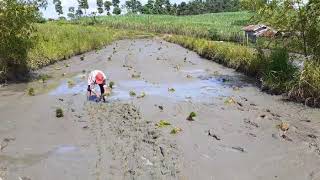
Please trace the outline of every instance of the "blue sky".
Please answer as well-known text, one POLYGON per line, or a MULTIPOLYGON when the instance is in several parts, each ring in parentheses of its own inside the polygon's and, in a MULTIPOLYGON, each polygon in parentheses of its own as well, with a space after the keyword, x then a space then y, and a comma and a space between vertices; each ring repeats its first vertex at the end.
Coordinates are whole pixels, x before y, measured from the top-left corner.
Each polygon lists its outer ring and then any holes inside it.
MULTIPOLYGON (((56 12, 55 11, 54 4, 53 6, 52 0, 48 0, 49 5, 48 6, 46 10, 42 10, 43 14, 45 18, 57 18, 58 16, 56 12)), ((63 8, 64 14, 65 17, 68 11, 68 8, 72 6, 77 7, 78 5, 77 0, 61 0, 63 8)), ((88 0, 89 5, 89 9, 87 12, 88 14, 94 11, 96 11, 96 0, 88 0)), ((183 0, 171 0, 171 3, 181 3, 183 0)), ((148 1, 146 0, 140 0, 141 3, 144 4, 148 1)), ((120 0, 122 5, 123 4, 124 4, 126 0, 120 0)), ((186 1, 188 1, 189 0, 184 0, 186 1)))

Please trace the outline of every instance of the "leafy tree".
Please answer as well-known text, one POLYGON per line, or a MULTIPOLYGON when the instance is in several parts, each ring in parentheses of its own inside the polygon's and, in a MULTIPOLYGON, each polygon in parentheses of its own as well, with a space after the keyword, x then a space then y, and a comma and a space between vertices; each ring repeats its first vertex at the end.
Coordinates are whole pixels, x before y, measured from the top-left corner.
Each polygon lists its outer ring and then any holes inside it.
POLYGON ((165 7, 166 0, 155 0, 154 7, 154 13, 157 14, 166 14, 166 10, 165 7))
POLYGON ((104 5, 103 0, 97 0, 97 9, 99 14, 102 14, 104 11, 103 7, 104 5))
POLYGON ((137 13, 142 11, 142 6, 140 2, 141 1, 135 0, 129 0, 125 2, 125 6, 129 12, 133 13, 137 13))
POLYGON ((82 17, 83 13, 82 9, 80 8, 79 7, 76 11, 76 14, 75 14, 77 18, 82 17))
POLYGON ((178 7, 178 6, 175 2, 175 5, 174 3, 171 9, 171 13, 169 14, 173 15, 177 15, 178 7))
POLYGON ((154 10, 154 0, 148 0, 148 1, 142 8, 142 13, 145 14, 153 14, 154 10))
POLYGON ((84 9, 85 13, 83 14, 86 14, 86 10, 90 8, 89 7, 88 0, 78 0, 79 7, 78 5, 79 9, 84 9))
POLYGON ((256 12, 260 9, 262 8, 267 4, 268 0, 241 0, 241 6, 243 9, 251 11, 256 12))
POLYGON ((165 0, 164 4, 166 12, 166 14, 171 14, 171 5, 170 0, 165 0))
POLYGON ((113 14, 118 15, 122 14, 121 13, 121 9, 117 6, 115 6, 113 10, 113 14))
POLYGON ((186 15, 187 13, 187 3, 185 2, 180 2, 182 3, 178 5, 177 11, 177 15, 186 15))
POLYGON ((43 6, 45 6, 46 2, 34 1, 3 0, 0 3, 0 81, 4 81, 8 79, 20 78, 24 78, 28 70, 26 61, 27 57, 27 52, 33 46, 34 37, 31 33, 35 31, 33 24, 38 21, 37 20, 40 15, 38 10, 43 6))
POLYGON ((310 0, 307 4, 302 0, 274 0, 265 4, 263 7, 259 9, 257 14, 255 18, 261 22, 266 23, 279 30, 289 35, 289 39, 297 38, 301 42, 303 51, 306 56, 311 52, 314 56, 320 56, 319 50, 320 48, 319 42, 320 22, 319 17, 320 2, 317 0, 310 0))
POLYGON ((59 16, 62 14, 63 14, 63 10, 61 2, 61 0, 53 0, 53 4, 55 5, 55 9, 59 16))
MULTIPOLYGON (((112 5, 115 7, 119 7, 120 1, 121 0, 112 0, 112 5)), ((121 12, 121 9, 120 10, 121 12)), ((118 10, 117 9, 117 11, 118 11, 118 10)))
POLYGON ((74 19, 75 17, 75 7, 69 7, 67 16, 71 19, 74 19))
POLYGON ((320 1, 316 0, 310 0, 306 8, 307 26, 305 36, 306 44, 310 47, 311 53, 315 56, 315 60, 317 60, 319 64, 320 62, 320 16, 320 1))
POLYGON ((111 7, 112 6, 112 2, 111 2, 107 0, 107 1, 104 2, 104 7, 105 9, 108 13, 109 15, 111 7))

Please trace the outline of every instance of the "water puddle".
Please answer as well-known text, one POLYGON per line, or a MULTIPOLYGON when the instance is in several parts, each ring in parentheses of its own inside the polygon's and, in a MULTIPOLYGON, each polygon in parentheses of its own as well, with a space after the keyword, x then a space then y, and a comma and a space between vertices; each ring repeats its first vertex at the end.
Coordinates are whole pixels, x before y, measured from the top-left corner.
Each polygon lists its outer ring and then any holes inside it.
POLYGON ((58 147, 53 151, 53 154, 57 155, 61 155, 71 153, 78 152, 79 150, 79 148, 75 146, 69 145, 62 145, 58 147))
MULTIPOLYGON (((125 80, 116 82, 115 88, 113 89, 112 94, 107 100, 126 100, 134 98, 128 93, 133 90, 137 95, 144 93, 148 96, 156 96, 170 99, 171 100, 184 101, 190 99, 194 101, 207 101, 211 97, 223 97, 232 95, 234 87, 241 88, 246 86, 250 86, 250 82, 246 79, 242 79, 237 76, 215 75, 206 75, 205 70, 195 70, 191 72, 189 71, 186 73, 192 73, 193 76, 198 75, 193 79, 188 82, 181 83, 177 82, 168 84, 156 84, 141 80, 125 80)), ((57 96, 59 95, 76 94, 85 94, 87 86, 86 81, 79 75, 73 78, 74 83, 71 87, 67 80, 64 80, 58 87, 48 94, 53 95, 57 96)), ((96 87, 97 92, 99 92, 98 86, 96 87)))

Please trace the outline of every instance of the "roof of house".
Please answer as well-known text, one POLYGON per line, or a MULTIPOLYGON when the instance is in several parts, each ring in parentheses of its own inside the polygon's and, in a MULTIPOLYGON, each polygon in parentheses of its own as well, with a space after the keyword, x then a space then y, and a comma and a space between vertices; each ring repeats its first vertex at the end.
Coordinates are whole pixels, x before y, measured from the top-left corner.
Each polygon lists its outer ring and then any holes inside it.
POLYGON ((276 35, 279 31, 276 30, 272 28, 262 24, 258 24, 260 25, 249 25, 243 28, 244 31, 250 31, 254 32, 254 35, 258 37, 272 37, 276 35))
POLYGON ((279 32, 269 27, 267 27, 267 28, 260 31, 257 31, 255 34, 256 36, 261 37, 272 37, 274 36, 279 32))
POLYGON ((243 27, 243 30, 246 31, 256 31, 260 29, 264 29, 268 27, 267 26, 262 24, 258 24, 260 25, 249 25, 245 27, 243 27))

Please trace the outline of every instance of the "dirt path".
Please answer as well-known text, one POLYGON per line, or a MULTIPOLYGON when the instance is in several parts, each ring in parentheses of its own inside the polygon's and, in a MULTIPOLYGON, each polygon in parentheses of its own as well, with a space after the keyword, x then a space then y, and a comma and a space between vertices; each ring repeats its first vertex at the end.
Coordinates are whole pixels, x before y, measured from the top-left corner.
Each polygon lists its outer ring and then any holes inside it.
POLYGON ((257 179, 320 180, 320 148, 319 144, 320 132, 320 111, 282 100, 282 96, 272 96, 261 92, 254 85, 254 81, 232 70, 202 58, 192 52, 173 44, 158 39, 121 40, 101 50, 85 54, 84 60, 77 56, 38 71, 53 76, 45 83, 39 82, 11 85, 0 89, 0 140, 1 144, 0 159, 0 178, 13 180, 25 177, 33 180, 52 179, 84 180, 125 179, 208 179, 253 180, 257 179), (89 70, 100 69, 105 71, 110 81, 114 81, 116 85, 107 103, 98 103, 86 100, 85 94, 86 84, 85 76, 89 70), (155 124, 164 119, 172 125, 158 129, 155 124), (27 87, 34 87, 37 95, 32 97, 25 94, 27 87), (64 111, 64 118, 55 118, 55 111, 60 106, 64 111), (289 123, 289 130, 285 133, 277 127, 283 122, 289 123), (197 116, 194 121, 185 120, 191 112, 196 112, 197 116), (169 133, 175 126, 183 130, 175 135, 169 133), (130 91, 136 92, 136 96, 129 96, 130 91), (69 86, 68 81, 73 83, 69 86))

